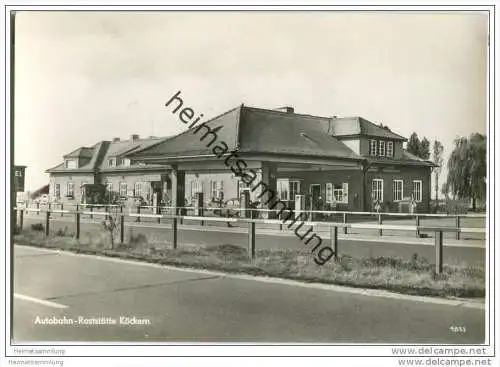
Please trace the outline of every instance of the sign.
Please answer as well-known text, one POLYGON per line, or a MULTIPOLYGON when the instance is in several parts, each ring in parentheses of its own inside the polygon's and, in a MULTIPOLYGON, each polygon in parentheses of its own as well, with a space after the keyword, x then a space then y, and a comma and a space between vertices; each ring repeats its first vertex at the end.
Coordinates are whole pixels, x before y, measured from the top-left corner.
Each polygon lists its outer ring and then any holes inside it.
POLYGON ((12 174, 14 175, 14 191, 17 192, 24 192, 25 184, 25 172, 26 166, 14 166, 12 174))

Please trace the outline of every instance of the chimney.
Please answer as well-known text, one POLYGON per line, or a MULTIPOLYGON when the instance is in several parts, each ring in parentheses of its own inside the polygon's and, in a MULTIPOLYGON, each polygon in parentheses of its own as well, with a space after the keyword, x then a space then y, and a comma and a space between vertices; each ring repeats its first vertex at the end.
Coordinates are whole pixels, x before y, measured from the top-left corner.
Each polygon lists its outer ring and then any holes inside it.
POLYGON ((130 138, 132 141, 136 141, 139 140, 140 136, 137 134, 132 134, 130 138))
POLYGON ((112 142, 119 142, 120 140, 120 138, 118 137, 114 137, 112 140, 112 142))
POLYGON ((276 112, 277 111, 293 114, 294 112, 294 108, 290 106, 285 106, 283 107, 275 108, 276 112))

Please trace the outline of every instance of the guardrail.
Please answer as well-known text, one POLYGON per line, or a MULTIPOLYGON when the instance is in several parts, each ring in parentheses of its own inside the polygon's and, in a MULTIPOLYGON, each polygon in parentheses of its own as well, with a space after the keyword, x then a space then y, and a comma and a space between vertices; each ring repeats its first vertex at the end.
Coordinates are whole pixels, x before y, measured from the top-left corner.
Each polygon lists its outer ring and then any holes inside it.
MULTIPOLYGON (((415 222, 415 235, 417 238, 421 237, 420 229, 422 220, 432 218, 454 218, 456 228, 461 228, 463 219, 474 218, 486 218, 486 214, 445 214, 409 213, 371 212, 339 211, 309 210, 301 211, 312 219, 322 215, 325 222, 334 222, 340 215, 343 224, 347 224, 353 221, 364 219, 368 216, 376 219, 378 224, 383 224, 383 220, 389 218, 412 218, 415 222)), ((154 218, 159 224, 163 215, 177 215, 181 214, 185 216, 190 212, 197 213, 203 213, 204 216, 211 213, 226 218, 229 213, 227 208, 222 208, 226 215, 217 212, 222 209, 219 207, 205 207, 201 208, 191 207, 153 206, 137 206, 133 208, 129 207, 129 216, 134 217, 136 222, 141 222, 141 218, 154 218), (133 209, 136 213, 131 213, 133 209)), ((81 214, 89 215, 92 220, 95 215, 103 215, 97 210, 104 209, 104 214, 113 209, 124 211, 124 207, 119 205, 99 204, 46 203, 42 205, 50 211, 54 212, 53 208, 59 207, 61 211, 57 211, 63 216, 67 212, 62 209, 75 206, 77 211, 81 208, 88 209, 81 214)), ((274 209, 252 208, 247 209, 237 208, 229 209, 240 217, 242 212, 251 213, 250 218, 257 219, 268 216, 271 213, 277 214, 278 211, 274 209)), ((28 212, 36 212, 38 215, 41 211, 39 202, 36 208, 30 208, 28 204, 24 209, 28 212)), ((343 233, 348 234, 349 228, 354 228, 356 227, 343 226, 343 233)), ((461 231, 457 231, 455 236, 457 240, 460 240, 461 231)), ((201 215, 196 218, 187 218, 192 219, 200 220, 203 226, 205 221, 200 219, 201 215)), ((383 235, 383 227, 378 230, 379 237, 383 235)), ((283 224, 278 224, 281 230, 283 224)), ((181 224, 183 219, 179 219, 181 224)))
MULTIPOLYGON (((248 254, 251 259, 255 259, 256 237, 256 224, 261 223, 283 225, 283 221, 279 219, 224 218, 180 215, 143 214, 131 213, 127 214, 121 209, 120 213, 83 211, 53 210, 41 211, 45 213, 45 235, 49 237, 50 219, 51 213, 66 213, 75 215, 76 228, 75 239, 80 239, 81 214, 103 215, 106 219, 113 216, 119 216, 120 244, 124 244, 124 237, 125 217, 136 217, 142 216, 152 217, 160 219, 168 219, 172 221, 171 227, 172 233, 172 245, 175 250, 178 246, 178 220, 192 219, 210 222, 211 221, 221 221, 235 223, 242 223, 248 225, 248 254)), ((330 246, 334 254, 334 258, 337 260, 339 256, 338 233, 338 229, 355 228, 365 228, 383 230, 408 230, 420 232, 435 232, 435 273, 440 274, 443 268, 443 232, 470 233, 485 233, 485 228, 467 228, 439 226, 403 226, 393 225, 352 223, 313 221, 304 221, 304 225, 317 226, 328 226, 330 234, 330 246)), ((24 216, 25 208, 16 208, 13 209, 16 213, 16 226, 17 224, 17 213, 19 213, 19 228, 23 229, 24 216)), ((42 209, 36 209, 39 213, 42 209)))

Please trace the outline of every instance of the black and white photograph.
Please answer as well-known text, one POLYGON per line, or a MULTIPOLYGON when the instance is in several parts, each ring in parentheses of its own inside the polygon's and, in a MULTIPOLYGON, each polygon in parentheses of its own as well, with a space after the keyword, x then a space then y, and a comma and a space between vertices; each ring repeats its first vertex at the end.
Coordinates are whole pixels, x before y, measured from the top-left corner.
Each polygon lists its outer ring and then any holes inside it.
MULTIPOLYGON (((162 6, 15 7, 5 9, 6 68, 6 207, 5 281, 6 365, 19 365, 30 359, 53 365, 88 365, 83 356, 217 356, 234 355, 364 357, 368 365, 494 366, 494 261, 493 124, 493 5, 458 8, 295 6, 162 6), (161 345, 172 349, 141 349, 161 345)), ((150 364, 131 358, 126 366, 150 364)))

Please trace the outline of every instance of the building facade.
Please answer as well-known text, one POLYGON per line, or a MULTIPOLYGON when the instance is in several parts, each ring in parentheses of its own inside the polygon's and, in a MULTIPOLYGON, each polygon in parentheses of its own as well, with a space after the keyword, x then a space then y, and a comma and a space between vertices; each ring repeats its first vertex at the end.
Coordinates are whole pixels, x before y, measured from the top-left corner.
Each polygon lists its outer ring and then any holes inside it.
MULTIPOLYGON (((188 130, 174 137, 141 139, 136 135, 125 141, 118 139, 100 142, 91 147, 83 147, 63 156, 63 163, 49 169, 51 201, 81 202, 83 194, 81 190, 87 183, 98 183, 106 186, 107 190, 121 197, 139 197, 148 205, 188 206, 192 203, 197 193, 202 193, 206 202, 239 198, 242 190, 250 190, 251 199, 264 209, 272 206, 271 195, 294 208, 296 195, 305 195, 308 208, 359 211, 371 211, 375 209, 393 212, 402 211, 402 204, 411 201, 419 212, 429 212, 431 171, 434 164, 409 154, 403 147, 406 138, 360 117, 340 118, 297 114, 290 108, 271 110, 248 107, 242 105, 201 124, 192 124, 188 130)), ((183 99, 173 97, 166 106, 168 111, 179 113, 181 124, 189 114, 182 115, 183 99)))

